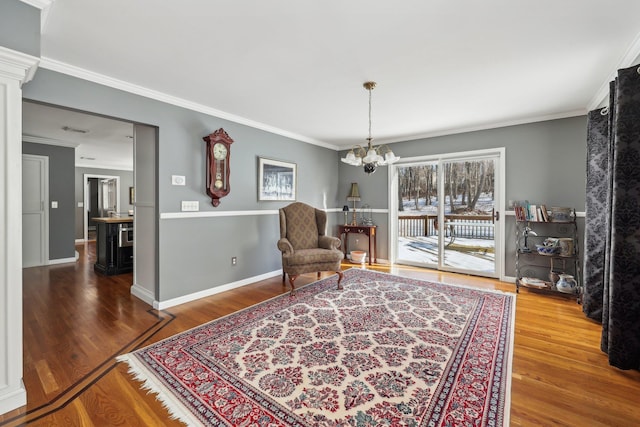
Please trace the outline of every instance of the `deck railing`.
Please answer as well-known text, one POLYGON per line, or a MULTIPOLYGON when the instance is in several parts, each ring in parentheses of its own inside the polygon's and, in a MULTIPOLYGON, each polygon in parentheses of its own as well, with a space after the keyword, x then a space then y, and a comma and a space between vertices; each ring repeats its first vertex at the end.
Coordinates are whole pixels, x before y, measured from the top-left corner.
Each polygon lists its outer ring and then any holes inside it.
MULTIPOLYGON (((458 215, 452 214, 444 216, 445 222, 445 237, 459 237, 479 239, 494 239, 494 225, 492 215, 458 215)), ((405 237, 428 236, 437 235, 438 230, 437 215, 423 215, 421 216, 399 216, 398 227, 398 236, 405 237)))

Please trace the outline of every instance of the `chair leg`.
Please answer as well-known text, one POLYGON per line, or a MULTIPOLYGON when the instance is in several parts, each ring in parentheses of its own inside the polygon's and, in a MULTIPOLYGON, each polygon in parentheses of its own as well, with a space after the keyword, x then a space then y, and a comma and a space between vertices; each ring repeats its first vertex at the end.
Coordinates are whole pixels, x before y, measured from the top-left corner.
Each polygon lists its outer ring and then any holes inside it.
POLYGON ((282 280, 283 284, 285 282, 286 274, 283 270, 282 280))
POLYGON ((337 271, 335 272, 339 275, 337 289, 342 291, 343 287, 341 284, 342 278, 343 280, 344 275, 342 271, 337 271))
POLYGON ((321 277, 321 272, 317 272, 317 279, 319 280, 321 277))
POLYGON ((296 293, 294 282, 297 279, 298 275, 289 275, 289 282, 291 287, 290 296, 294 296, 296 293))

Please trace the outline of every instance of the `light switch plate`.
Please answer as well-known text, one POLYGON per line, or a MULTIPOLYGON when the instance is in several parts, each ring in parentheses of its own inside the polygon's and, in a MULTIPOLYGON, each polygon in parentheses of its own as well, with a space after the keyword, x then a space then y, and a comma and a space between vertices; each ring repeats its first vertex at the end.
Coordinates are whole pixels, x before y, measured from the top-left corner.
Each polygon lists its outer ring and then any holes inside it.
POLYGON ((182 201, 181 204, 181 211, 185 212, 190 211, 199 211, 199 201, 182 201))
POLYGON ((58 208, 58 202, 56 201, 52 201, 51 204, 51 208, 54 209, 58 208))
POLYGON ((171 180, 172 178, 172 185, 177 185, 182 186, 186 185, 186 181, 185 176, 177 175, 172 175, 171 180))

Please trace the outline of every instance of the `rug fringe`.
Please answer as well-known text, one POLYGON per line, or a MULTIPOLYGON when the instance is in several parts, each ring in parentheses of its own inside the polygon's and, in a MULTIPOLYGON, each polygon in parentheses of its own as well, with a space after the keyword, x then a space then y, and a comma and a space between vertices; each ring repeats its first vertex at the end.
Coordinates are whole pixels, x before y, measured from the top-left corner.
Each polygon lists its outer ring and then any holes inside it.
POLYGON ((183 410, 184 404, 177 400, 170 391, 166 390, 166 386, 155 380, 155 376, 151 373, 141 364, 137 360, 134 354, 128 353, 115 357, 116 362, 123 362, 128 364, 128 373, 137 381, 142 382, 141 388, 151 394, 155 395, 156 398, 169 413, 171 419, 180 421, 184 423, 188 426, 205 426, 202 422, 189 413, 183 410))

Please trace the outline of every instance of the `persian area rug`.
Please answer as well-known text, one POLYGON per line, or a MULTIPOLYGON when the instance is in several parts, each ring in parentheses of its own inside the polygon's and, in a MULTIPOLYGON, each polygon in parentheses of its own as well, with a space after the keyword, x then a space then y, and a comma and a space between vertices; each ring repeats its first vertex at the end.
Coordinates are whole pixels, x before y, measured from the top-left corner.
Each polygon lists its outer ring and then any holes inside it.
POLYGON ((345 270, 344 290, 336 290, 337 275, 320 280, 298 290, 296 296, 283 295, 174 336, 118 358, 129 363, 131 373, 161 400, 175 417, 190 425, 231 426, 508 426, 515 305, 515 294, 446 285, 358 269, 345 270))

